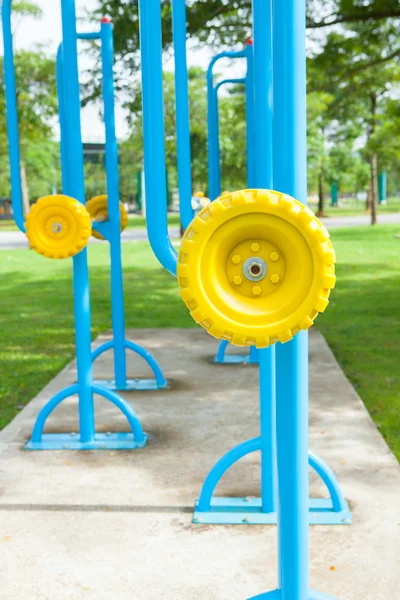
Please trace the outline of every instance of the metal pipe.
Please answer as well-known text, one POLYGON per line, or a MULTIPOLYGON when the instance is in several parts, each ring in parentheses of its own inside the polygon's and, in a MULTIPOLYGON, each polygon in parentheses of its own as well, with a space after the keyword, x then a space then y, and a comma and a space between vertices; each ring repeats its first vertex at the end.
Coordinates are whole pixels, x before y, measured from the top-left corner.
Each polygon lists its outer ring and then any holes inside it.
MULTIPOLYGON (((273 189, 272 156, 272 77, 271 4, 272 0, 253 0, 253 56, 254 78, 254 118, 257 123, 254 140, 255 149, 254 158, 254 183, 257 188, 273 189)), ((262 415, 266 415, 262 436, 269 438, 264 441, 265 450, 262 454, 262 470, 264 474, 269 473, 270 479, 268 484, 264 475, 262 493, 267 495, 263 502, 262 507, 265 512, 275 512, 276 484, 276 463, 274 450, 276 445, 276 430, 274 421, 275 409, 275 346, 262 351, 263 357, 260 367, 260 381, 266 383, 260 386, 260 402, 262 415)))
POLYGON ((11 16, 12 0, 3 0, 2 5, 2 26, 3 30, 4 64, 5 100, 6 104, 7 124, 8 142, 10 166, 11 192, 13 215, 15 222, 21 231, 25 233, 25 228, 23 210, 23 202, 21 176, 21 163, 17 100, 16 80, 14 60, 13 39, 11 21, 11 16))
POLYGON ((192 220, 194 214, 191 204, 192 192, 190 129, 189 104, 188 77, 186 40, 186 9, 185 0, 172 0, 172 14, 173 36, 175 68, 175 94, 176 116, 176 136, 178 180, 180 215, 182 225, 185 230, 192 220))
POLYGON ((254 110, 254 74, 253 45, 251 40, 249 40, 246 46, 247 62, 246 85, 246 140, 247 162, 247 185, 250 190, 256 187, 255 166, 255 133, 254 110))
POLYGON ((164 114, 162 68, 161 8, 160 0, 139 0, 139 15, 143 113, 144 154, 147 224, 149 240, 153 250, 160 263, 172 274, 176 276, 177 254, 171 243, 168 233, 165 147, 164 114))
POLYGON ((211 60, 207 70, 207 99, 208 145, 208 193, 211 200, 213 200, 220 195, 220 166, 218 150, 215 141, 218 137, 218 108, 215 103, 213 76, 213 69, 216 62, 223 58, 246 58, 246 50, 240 51, 225 51, 218 54, 211 60))
POLYGON ((122 269, 120 203, 118 147, 116 135, 115 114, 115 104, 113 64, 114 53, 113 28, 111 21, 105 18, 101 22, 102 91, 104 110, 105 136, 105 162, 108 208, 108 221, 110 225, 110 281, 112 324, 114 343, 114 371, 116 388, 123 388, 126 384, 125 324, 125 315, 122 269))
POLYGON ((68 186, 68 152, 66 142, 65 103, 63 76, 63 65, 62 44, 60 44, 57 51, 56 62, 56 79, 59 117, 60 131, 60 160, 62 180, 62 187, 63 193, 68 186))
MULTIPOLYGON (((63 80, 65 96, 65 105, 69 107, 65 114, 65 135, 68 151, 73 158, 69 165, 69 175, 65 192, 85 204, 83 151, 81 135, 80 104, 80 93, 78 64, 75 0, 61 0, 63 44, 63 80)), ((79 394, 80 442, 88 442, 93 440, 95 435, 93 397, 91 389, 92 379, 90 310, 89 276, 87 258, 86 248, 73 258, 74 300, 74 309, 76 329, 76 348, 79 394)))
MULTIPOLYGON (((277 440, 279 507, 279 558, 280 586, 284 600, 308 600, 309 574, 308 503, 309 492, 308 459, 308 337, 306 332, 300 332, 292 341, 285 344, 277 344, 277 440)), ((306 109, 305 0, 287 0, 273 3, 274 106, 274 188, 292 196, 306 204, 307 188, 306 155, 306 109)))

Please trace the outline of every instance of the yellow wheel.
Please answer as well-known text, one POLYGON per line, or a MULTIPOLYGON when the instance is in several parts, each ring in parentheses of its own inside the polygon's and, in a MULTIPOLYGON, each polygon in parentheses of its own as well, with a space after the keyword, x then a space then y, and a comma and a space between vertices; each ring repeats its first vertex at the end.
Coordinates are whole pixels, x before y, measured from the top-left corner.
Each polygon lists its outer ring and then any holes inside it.
MULTIPOLYGON (((92 221, 98 221, 102 222, 108 220, 108 210, 107 195, 100 195, 93 198, 87 202, 86 207, 91 217, 92 221)), ((128 223, 128 214, 123 203, 120 201, 120 210, 121 232, 124 231, 128 223)), ((103 240, 104 238, 99 232, 93 229, 92 234, 95 238, 103 240)))
POLYGON ((291 197, 277 192, 265 190, 244 190, 225 195, 212 203, 195 217, 185 233, 181 246, 178 262, 178 279, 182 297, 196 322, 203 326, 213 336, 239 346, 254 345, 260 348, 276 343, 289 341, 295 334, 312 326, 317 315, 326 309, 330 292, 336 281, 334 272, 335 254, 326 229, 310 209, 291 197))
POLYGON ((84 206, 77 200, 64 195, 51 195, 39 199, 33 206, 26 219, 26 233, 31 248, 47 258, 60 259, 71 257, 79 253, 88 243, 91 233, 91 222, 90 217, 84 206))

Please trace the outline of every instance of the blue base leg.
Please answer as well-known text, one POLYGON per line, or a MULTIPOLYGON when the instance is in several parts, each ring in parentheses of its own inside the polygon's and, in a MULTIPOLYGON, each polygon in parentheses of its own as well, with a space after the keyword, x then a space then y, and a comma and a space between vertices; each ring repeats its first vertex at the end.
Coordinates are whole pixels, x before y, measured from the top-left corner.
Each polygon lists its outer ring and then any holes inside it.
POLYGON ((250 347, 249 354, 241 355, 243 354, 226 354, 226 350, 228 346, 228 342, 223 340, 220 344, 218 351, 213 361, 214 364, 225 364, 229 365, 246 364, 259 364, 258 354, 258 350, 254 347, 250 347))
MULTIPOLYGON (((250 598, 249 600, 282 600, 282 594, 281 590, 275 590, 270 592, 269 592, 250 598)), ((309 590, 308 600, 335 600, 335 598, 326 594, 312 590, 309 590)))
POLYGON ((144 434, 144 441, 136 442, 132 433, 97 433, 92 441, 86 442, 81 442, 79 434, 69 433, 56 433, 54 434, 43 434, 40 442, 33 442, 31 439, 25 446, 25 450, 131 450, 144 448, 148 438, 147 434, 144 434))
POLYGON ((160 385, 155 379, 127 379, 125 384, 117 385, 116 380, 95 380, 94 384, 100 385, 105 388, 109 390, 116 391, 129 391, 133 390, 138 391, 148 391, 161 389, 165 389, 169 386, 166 380, 160 385))
MULTIPOLYGON (((260 498, 236 498, 212 497, 209 511, 198 511, 198 502, 197 500, 193 518, 193 523, 198 524, 217 524, 226 525, 228 524, 273 525, 277 523, 277 512, 266 513, 262 511, 260 498)), ((347 504, 341 511, 334 511, 332 499, 318 498, 309 498, 309 525, 350 525, 352 521, 351 513, 347 504)))
POLYGON ((82 410, 79 392, 79 386, 75 384, 60 391, 41 409, 34 425, 31 438, 25 446, 25 450, 95 450, 99 449, 106 450, 132 450, 145 447, 148 437, 143 431, 141 424, 132 407, 122 398, 113 392, 102 387, 92 384, 86 389, 92 397, 95 394, 103 397, 119 409, 126 419, 131 431, 127 433, 96 433, 94 426, 94 419, 92 428, 82 440, 82 433, 43 433, 46 422, 51 413, 68 397, 78 395, 78 408, 82 410))
MULTIPOLYGON (((124 344, 125 348, 130 350, 139 355, 150 367, 154 375, 154 379, 129 379, 123 378, 123 381, 111 380, 96 380, 94 383, 112 391, 128 391, 132 390, 141 391, 164 389, 168 388, 168 382, 164 377, 160 367, 157 362, 151 354, 139 345, 125 339, 124 344)), ((103 353, 114 348, 115 340, 110 340, 96 349, 92 354, 92 363, 103 353)))

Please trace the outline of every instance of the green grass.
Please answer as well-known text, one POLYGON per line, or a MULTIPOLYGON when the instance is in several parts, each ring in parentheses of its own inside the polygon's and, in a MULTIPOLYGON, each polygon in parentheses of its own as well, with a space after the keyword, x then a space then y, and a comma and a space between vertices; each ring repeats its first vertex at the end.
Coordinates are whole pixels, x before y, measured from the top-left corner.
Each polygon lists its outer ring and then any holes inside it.
MULTIPOLYGON (((400 349, 399 283, 400 277, 400 240, 394 236, 400 232, 400 227, 386 225, 333 230, 332 237, 338 256, 338 282, 327 311, 319 317, 317 324, 394 452, 400 459, 400 371, 398 365, 400 349)), ((41 388, 73 358, 75 351, 72 306, 71 261, 48 261, 28 249, 0 252, 0 263, 2 330, 0 346, 0 428, 5 426, 25 403, 29 401, 41 388)), ((176 281, 159 266, 146 243, 123 244, 127 327, 191 327, 195 325, 178 295, 176 281)), ((92 338, 110 327, 108 249, 105 244, 88 247, 91 273, 92 322, 92 338)))
POLYGON ((13 219, 0 219, 0 234, 2 230, 3 231, 17 231, 19 230, 15 223, 13 219))
MULTIPOLYGON (((345 199, 340 201, 340 206, 336 207, 330 206, 330 199, 327 198, 325 202, 324 213, 327 217, 335 217, 356 216, 369 214, 365 210, 365 202, 355 201, 352 199, 345 199)), ((388 198, 387 204, 378 206, 377 209, 378 215, 381 213, 395 213, 400 212, 400 198, 388 198)), ((309 201, 310 208, 316 213, 318 209, 318 204, 312 201, 309 201)))
POLYGON ((342 367, 366 405, 372 417, 394 453, 400 460, 400 371, 399 367, 400 341, 399 283, 400 279, 400 239, 394 236, 400 235, 400 226, 379 225, 374 227, 351 228, 332 231, 332 238, 337 254, 337 285, 332 294, 328 310, 317 320, 317 326, 323 333, 342 367))

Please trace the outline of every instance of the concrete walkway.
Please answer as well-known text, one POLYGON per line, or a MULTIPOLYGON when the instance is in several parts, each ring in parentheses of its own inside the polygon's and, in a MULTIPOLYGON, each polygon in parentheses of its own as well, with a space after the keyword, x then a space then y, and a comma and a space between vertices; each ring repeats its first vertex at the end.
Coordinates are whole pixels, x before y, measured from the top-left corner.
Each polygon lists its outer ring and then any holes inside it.
MULTIPOLYGON (((133 452, 28 452, 22 450, 40 406, 56 391, 75 380, 75 367, 71 364, 36 397, 0 435, 0 599, 10 600, 242 600, 276 587, 276 526, 204 526, 191 524, 193 503, 210 468, 232 446, 258 434, 258 378, 255 366, 226 367, 209 364, 218 343, 200 330, 141 330, 128 332, 130 339, 140 342, 156 356, 170 381, 170 390, 124 394, 135 407, 150 440, 146 449, 133 452)), ((394 600, 400 597, 400 469, 352 387, 348 383, 321 335, 314 330, 311 335, 310 360, 311 397, 310 416, 310 447, 326 460, 337 473, 352 509, 353 526, 311 527, 311 587, 332 594, 338 600, 394 600)), ((252 455, 229 471, 218 491, 220 495, 257 495, 259 486, 259 455, 252 455)), ((48 423, 49 430, 77 431, 76 404, 73 400, 64 403, 48 423)), ((109 405, 99 400, 96 408, 99 431, 126 430, 122 417, 109 405)), ((96 371, 104 377, 111 376, 111 356, 105 355, 97 362, 96 371)), ((130 376, 148 376, 141 362, 129 354, 130 376)), ((326 494, 314 477, 311 484, 313 494, 326 494)))
MULTIPOLYGON (((361 216, 339 217, 334 217, 321 219, 324 224, 330 229, 344 227, 370 225, 370 216, 366 215, 361 216)), ((23 248, 27 247, 26 235, 19 231, 0 231, 0 250, 23 248)), ((147 241, 147 232, 145 228, 137 228, 135 229, 126 229, 121 236, 122 242, 147 241)), ((383 213, 378 216, 378 223, 383 224, 391 224, 400 223, 400 213, 387 214, 383 213)), ((171 239, 175 239, 179 237, 180 231, 178 227, 169 227, 169 235, 171 239)), ((90 243, 97 244, 104 243, 91 237, 90 243)))

